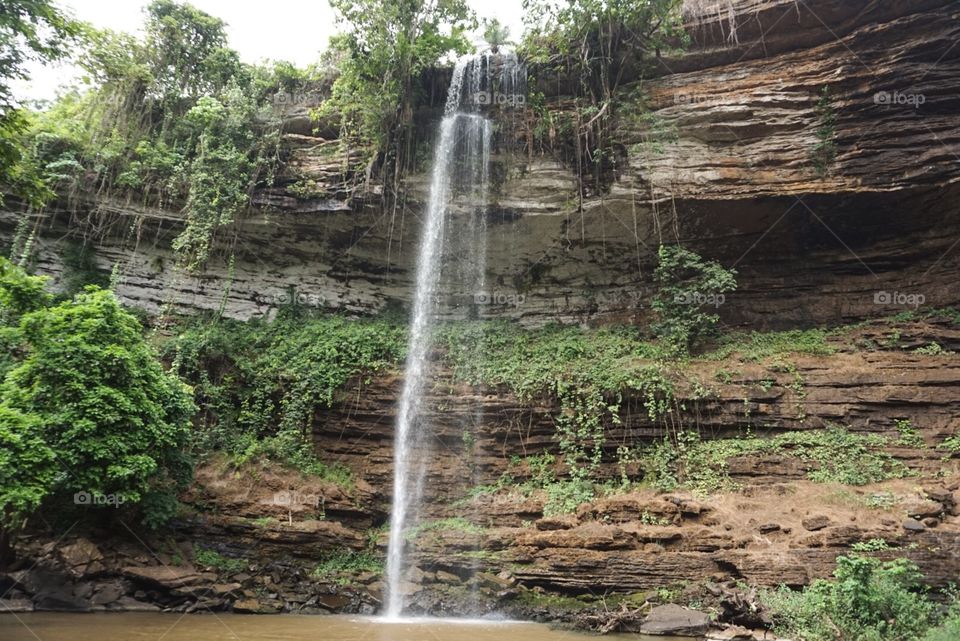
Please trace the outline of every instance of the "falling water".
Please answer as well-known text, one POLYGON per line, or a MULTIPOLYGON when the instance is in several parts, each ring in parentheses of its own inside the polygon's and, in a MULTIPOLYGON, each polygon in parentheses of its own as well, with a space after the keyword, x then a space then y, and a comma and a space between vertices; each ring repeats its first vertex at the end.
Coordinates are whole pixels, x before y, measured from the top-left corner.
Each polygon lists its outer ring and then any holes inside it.
POLYGON ((465 216, 465 224, 458 228, 455 279, 461 282, 450 285, 463 289, 472 296, 482 291, 485 283, 485 216, 489 194, 491 143, 493 136, 493 122, 484 115, 501 108, 498 97, 508 95, 507 104, 515 107, 520 90, 525 90, 525 73, 512 54, 496 55, 488 54, 461 58, 455 66, 434 153, 428 202, 422 225, 404 386, 399 404, 394 443, 394 479, 387 562, 386 618, 398 618, 404 609, 402 582, 406 568, 404 531, 415 522, 425 479, 425 446, 428 442, 429 426, 424 421, 421 409, 422 394, 427 378, 427 364, 437 308, 437 292, 441 278, 445 228, 451 216, 465 216))

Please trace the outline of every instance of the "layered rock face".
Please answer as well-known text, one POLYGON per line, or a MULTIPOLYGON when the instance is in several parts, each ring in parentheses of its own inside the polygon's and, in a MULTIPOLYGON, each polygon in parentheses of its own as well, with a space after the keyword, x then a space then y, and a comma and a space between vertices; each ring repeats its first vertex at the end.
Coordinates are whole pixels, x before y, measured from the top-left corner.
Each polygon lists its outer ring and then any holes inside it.
MULTIPOLYGON (((578 212, 575 173, 551 157, 503 151, 494 158, 498 186, 487 224, 488 297, 475 301, 448 289, 448 312, 515 317, 528 322, 644 319, 658 243, 678 241, 739 271, 740 288, 720 310, 729 322, 776 326, 833 322, 896 312, 897 295, 921 295, 927 305, 944 306, 960 299, 955 281, 958 186, 956 116, 960 102, 952 82, 959 72, 957 10, 949 0, 914 2, 754 0, 710 3, 690 21, 691 44, 684 55, 658 58, 661 76, 643 83, 644 108, 628 99, 640 86, 627 84, 616 122, 622 157, 609 193, 588 197, 578 212)), ((219 237, 219 254, 198 277, 177 273, 169 248, 181 215, 103 199, 50 209, 37 223, 38 271, 61 275, 64 238, 93 236, 98 264, 107 272, 117 263, 123 275, 120 292, 126 301, 154 312, 168 305, 183 311, 224 308, 227 315, 244 318, 263 314, 295 295, 305 305, 363 313, 410 301, 421 210, 426 197, 425 174, 409 175, 399 208, 382 211, 377 184, 359 188, 335 140, 311 136, 300 112, 289 114, 285 166, 277 187, 257 193, 251 212, 219 237)), ((0 212, 1 234, 11 237, 20 212, 0 212)), ((443 263, 451 269, 458 259, 453 241, 443 263)))

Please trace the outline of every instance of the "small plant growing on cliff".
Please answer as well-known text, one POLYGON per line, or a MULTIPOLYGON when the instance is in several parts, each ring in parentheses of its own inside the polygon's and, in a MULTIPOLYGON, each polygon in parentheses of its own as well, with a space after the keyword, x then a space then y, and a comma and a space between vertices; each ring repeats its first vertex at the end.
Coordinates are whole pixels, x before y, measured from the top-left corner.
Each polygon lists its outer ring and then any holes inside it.
POLYGON ((835 140, 836 132, 836 114, 833 107, 829 87, 822 87, 821 94, 816 106, 816 113, 819 125, 815 133, 817 141, 811 152, 811 160, 818 175, 823 176, 827 174, 836 157, 837 149, 835 140))
POLYGON ((215 550, 200 548, 194 554, 195 561, 199 566, 211 568, 229 574, 233 574, 246 570, 249 566, 249 561, 242 558, 234 558, 223 556, 215 550))
POLYGON ((678 353, 686 353, 714 333, 719 316, 707 311, 711 306, 716 309, 725 302, 725 294, 736 289, 736 270, 723 268, 718 262, 706 260, 694 252, 679 246, 662 245, 658 252, 659 263, 654 274, 660 288, 651 305, 660 318, 653 328, 654 332, 663 339, 678 353))

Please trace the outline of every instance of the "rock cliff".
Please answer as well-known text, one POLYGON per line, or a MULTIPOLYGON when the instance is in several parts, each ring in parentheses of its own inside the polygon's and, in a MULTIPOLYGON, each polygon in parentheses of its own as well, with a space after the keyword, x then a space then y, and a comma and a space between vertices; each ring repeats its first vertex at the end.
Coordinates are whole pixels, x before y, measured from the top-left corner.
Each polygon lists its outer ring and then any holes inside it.
MULTIPOLYGON (((625 86, 615 135, 624 153, 609 193, 588 198, 578 212, 574 173, 551 156, 498 153, 499 186, 487 227, 487 277, 493 296, 476 310, 481 316, 511 316, 533 325, 553 320, 643 319, 650 291, 657 244, 676 239, 740 272, 740 289, 720 311, 728 322, 772 327, 844 321, 889 313, 881 304, 883 292, 922 295, 927 304, 941 306, 957 302, 955 235, 958 173, 956 159, 958 98, 952 84, 959 71, 957 8, 948 0, 878 2, 829 0, 755 0, 712 3, 690 20, 691 44, 682 55, 660 58, 657 78, 625 86)), ((333 140, 312 135, 299 105, 288 116, 284 168, 277 187, 257 193, 252 210, 219 238, 218 255, 199 276, 177 273, 168 248, 180 225, 180 213, 81 196, 36 216, 40 271, 60 276, 65 241, 84 235, 94 239, 97 263, 106 273, 119 264, 123 299, 154 312, 168 305, 184 311, 224 308, 231 317, 263 315, 295 292, 305 304, 364 314, 409 301, 425 175, 408 175, 401 208, 382 212, 377 185, 356 186, 362 177, 333 140)), ((20 211, 0 212, 0 233, 11 238, 20 211)), ((450 292, 450 314, 463 314, 462 295, 450 292)), ((453 244, 444 262, 457 260, 453 244)))

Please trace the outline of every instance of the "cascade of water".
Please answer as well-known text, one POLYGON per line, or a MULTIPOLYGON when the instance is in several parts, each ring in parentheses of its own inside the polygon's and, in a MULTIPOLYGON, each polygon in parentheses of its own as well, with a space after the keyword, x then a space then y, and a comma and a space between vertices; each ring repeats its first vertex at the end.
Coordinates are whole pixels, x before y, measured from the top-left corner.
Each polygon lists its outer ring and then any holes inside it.
POLYGON ((519 87, 516 57, 506 56, 495 66, 490 53, 460 59, 454 69, 434 154, 429 195, 421 234, 404 385, 398 408, 394 446, 394 479, 387 561, 385 616, 396 619, 403 611, 403 574, 405 570, 405 530, 414 522, 423 490, 429 427, 424 422, 421 410, 421 398, 427 378, 428 358, 436 309, 437 292, 441 277, 445 227, 450 214, 465 215, 467 219, 457 240, 465 251, 457 255, 459 285, 473 295, 482 291, 485 283, 485 215, 489 194, 491 145, 494 125, 483 114, 500 90, 517 91, 519 87))

